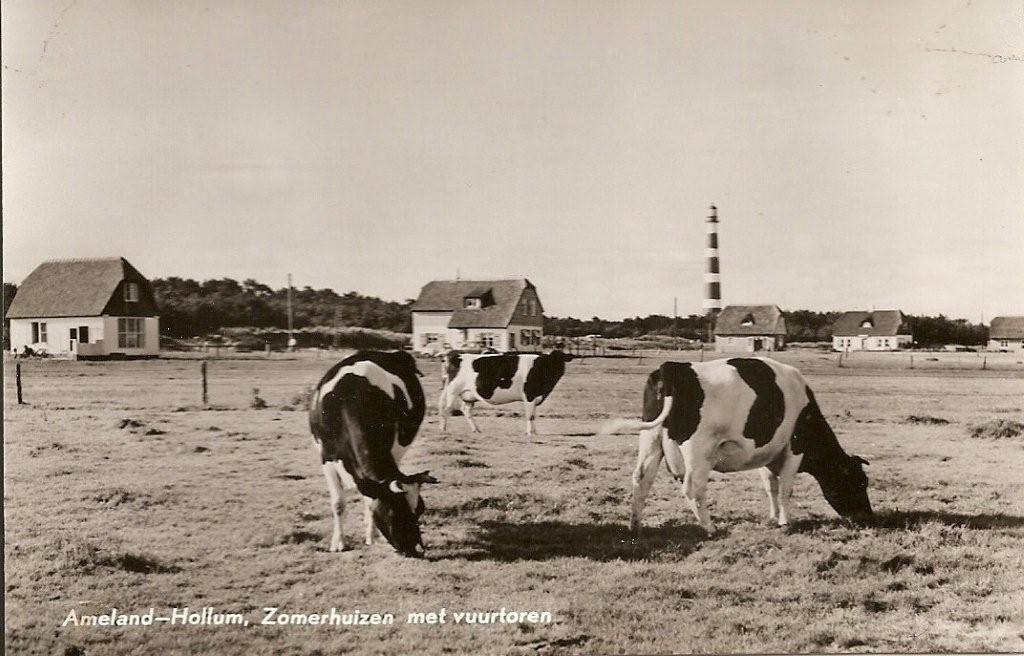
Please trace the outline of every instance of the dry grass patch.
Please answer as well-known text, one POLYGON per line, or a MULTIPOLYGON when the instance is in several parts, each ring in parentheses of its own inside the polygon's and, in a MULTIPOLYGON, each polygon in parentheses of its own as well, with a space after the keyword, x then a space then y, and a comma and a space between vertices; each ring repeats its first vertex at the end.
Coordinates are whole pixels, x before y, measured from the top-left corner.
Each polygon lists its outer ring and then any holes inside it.
POLYGON ((974 438, 991 439, 1012 439, 1021 437, 1024 433, 1024 423, 1015 420, 1003 419, 994 419, 974 426, 971 431, 970 435, 974 438))

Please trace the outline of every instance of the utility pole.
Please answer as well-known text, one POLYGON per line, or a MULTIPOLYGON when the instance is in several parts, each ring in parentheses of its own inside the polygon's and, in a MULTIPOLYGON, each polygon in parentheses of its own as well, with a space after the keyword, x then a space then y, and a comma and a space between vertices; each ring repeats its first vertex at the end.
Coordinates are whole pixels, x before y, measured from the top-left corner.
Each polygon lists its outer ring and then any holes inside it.
POLYGON ((288 346, 287 350, 291 352, 295 345, 295 340, 293 336, 293 320, 292 297, 292 276, 289 272, 287 275, 287 302, 288 324, 288 346))
POLYGON ((677 327, 678 313, 677 304, 678 298, 674 296, 673 303, 673 314, 672 331, 673 349, 678 351, 677 331, 677 327))

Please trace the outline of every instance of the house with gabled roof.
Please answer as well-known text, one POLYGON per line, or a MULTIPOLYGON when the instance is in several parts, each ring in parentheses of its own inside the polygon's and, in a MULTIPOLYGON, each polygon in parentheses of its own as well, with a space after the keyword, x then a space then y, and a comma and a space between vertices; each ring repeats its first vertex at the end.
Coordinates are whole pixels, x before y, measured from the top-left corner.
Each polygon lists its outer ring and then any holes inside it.
POLYGON ((989 340, 987 349, 993 351, 1024 352, 1024 316, 999 316, 992 319, 989 331, 989 340))
POLYGON ((155 357, 159 352, 159 319, 155 298, 149 281, 123 257, 107 258, 51 260, 42 263, 25 278, 18 288, 6 315, 10 322, 10 349, 16 353, 34 352, 55 355, 69 355, 83 359, 115 357, 155 357))
POLYGON ((787 331, 784 316, 777 305, 727 305, 717 316, 714 330, 715 352, 753 352, 782 350, 785 346, 787 331))
POLYGON ((540 351, 543 334, 543 310, 536 287, 526 278, 489 280, 447 280, 431 281, 424 286, 412 307, 413 349, 420 352, 438 352, 449 349, 473 350, 492 349, 500 351, 540 351))
POLYGON ((833 350, 840 351, 864 350, 869 351, 888 351, 909 346, 913 343, 911 326, 900 310, 875 310, 871 311, 844 311, 833 324, 833 350))

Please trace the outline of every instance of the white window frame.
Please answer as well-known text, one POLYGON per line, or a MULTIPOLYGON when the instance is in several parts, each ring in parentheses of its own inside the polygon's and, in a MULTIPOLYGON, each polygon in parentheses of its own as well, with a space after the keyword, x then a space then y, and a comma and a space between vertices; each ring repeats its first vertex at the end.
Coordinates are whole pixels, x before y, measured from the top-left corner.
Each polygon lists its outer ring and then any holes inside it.
POLYGON ((48 343, 47 326, 47 322, 31 322, 32 340, 32 344, 48 343))
POLYGON ((481 299, 477 298, 464 298, 464 309, 481 309, 482 305, 481 303, 481 299))
POLYGON ((493 333, 480 333, 478 336, 478 340, 483 347, 490 348, 495 348, 496 342, 496 335, 493 333))
POLYGON ((140 289, 138 282, 126 281, 124 287, 124 300, 127 302, 138 302, 140 289))
POLYGON ((144 318, 132 317, 118 317, 118 348, 145 348, 145 322, 144 318))

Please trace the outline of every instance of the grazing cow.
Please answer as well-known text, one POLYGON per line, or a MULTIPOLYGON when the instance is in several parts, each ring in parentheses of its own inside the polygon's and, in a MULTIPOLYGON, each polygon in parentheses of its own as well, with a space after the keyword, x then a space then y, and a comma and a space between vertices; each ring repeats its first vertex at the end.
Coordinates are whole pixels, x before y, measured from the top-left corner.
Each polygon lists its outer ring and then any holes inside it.
POLYGON ((425 414, 425 399, 414 358, 405 352, 359 351, 330 368, 313 391, 310 402, 310 427, 319 450, 331 498, 334 523, 330 551, 341 551, 346 549, 342 528, 344 505, 343 488, 357 488, 363 497, 367 544, 372 544, 375 531, 382 534, 395 549, 404 555, 419 557, 424 553, 418 521, 426 506, 419 494, 421 484, 438 482, 426 472, 406 476, 397 468, 402 456, 414 439, 425 414))
POLYGON ((633 477, 633 496, 630 529, 638 535, 644 502, 663 456, 671 473, 683 482, 683 490, 701 526, 710 534, 714 531, 705 498, 710 471, 731 472, 759 468, 769 501, 769 517, 783 527, 790 521, 789 501, 796 472, 807 472, 817 480, 828 502, 840 516, 858 518, 871 515, 863 457, 846 454, 823 416, 808 385, 797 369, 766 358, 738 358, 698 363, 667 362, 650 374, 645 387, 642 421, 615 420, 600 431, 607 434, 627 430, 640 430, 639 453, 633 477))
POLYGON ((500 405, 519 401, 523 402, 527 423, 527 435, 535 434, 534 420, 536 408, 547 399, 564 373, 565 363, 573 359, 572 355, 556 350, 546 354, 517 354, 513 353, 476 355, 453 351, 448 354, 442 382, 443 387, 439 402, 442 432, 446 431, 448 415, 457 404, 461 403, 461 409, 474 432, 480 432, 472 416, 473 405, 478 402, 488 405, 500 405))

